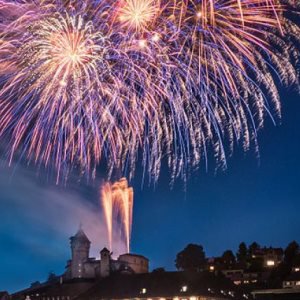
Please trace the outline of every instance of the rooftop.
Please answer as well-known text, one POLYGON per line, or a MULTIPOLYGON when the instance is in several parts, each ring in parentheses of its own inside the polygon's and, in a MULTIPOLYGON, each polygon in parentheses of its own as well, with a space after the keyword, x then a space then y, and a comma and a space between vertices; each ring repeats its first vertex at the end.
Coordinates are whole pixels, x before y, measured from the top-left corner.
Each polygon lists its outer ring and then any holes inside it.
POLYGON ((93 287, 75 299, 77 300, 112 299, 149 298, 162 297, 199 296, 214 297, 214 299, 227 299, 226 294, 235 290, 234 284, 222 277, 217 277, 208 272, 201 273, 179 272, 161 272, 159 273, 152 273, 125 275, 121 274, 114 274, 109 277, 97 281, 93 287))
POLYGON ((88 238, 84 231, 83 230, 81 226, 80 227, 76 234, 70 238, 72 243, 73 240, 81 241, 79 242, 84 242, 91 243, 88 238))

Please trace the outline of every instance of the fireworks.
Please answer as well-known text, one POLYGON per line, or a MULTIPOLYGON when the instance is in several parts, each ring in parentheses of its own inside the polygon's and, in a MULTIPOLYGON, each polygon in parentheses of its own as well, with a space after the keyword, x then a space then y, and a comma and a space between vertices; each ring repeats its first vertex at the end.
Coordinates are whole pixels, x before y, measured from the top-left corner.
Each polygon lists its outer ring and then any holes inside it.
POLYGON ((117 12, 120 23, 124 26, 137 31, 142 31, 146 29, 152 23, 159 11, 159 3, 155 0, 122 0, 118 3, 120 7, 117 12))
POLYGON ((72 168, 80 169, 82 173, 95 176, 96 167, 103 158, 107 162, 110 173, 116 170, 127 171, 133 176, 137 160, 141 161, 144 169, 151 179, 157 180, 164 156, 170 167, 172 178, 186 177, 190 168, 196 167, 203 161, 207 162, 208 152, 212 151, 220 166, 226 166, 226 157, 237 143, 242 144, 245 150, 257 145, 257 130, 263 126, 265 117, 274 114, 280 116, 280 102, 277 83, 299 86, 297 69, 300 29, 288 18, 300 8, 293 1, 283 0, 165 0, 43 1, 2 1, 0 3, 0 116, 0 135, 11 161, 16 154, 26 156, 28 160, 47 167, 55 166, 58 181, 66 177, 72 168))
POLYGON ((132 224, 133 202, 133 189, 129 187, 126 178, 122 178, 113 184, 108 182, 103 185, 101 189, 101 200, 103 208, 106 223, 107 227, 109 247, 111 251, 113 248, 112 242, 113 240, 113 235, 116 230, 115 225, 119 226, 118 225, 117 220, 120 220, 121 230, 120 230, 122 234, 125 238, 127 253, 131 252, 130 251, 130 241, 132 224))

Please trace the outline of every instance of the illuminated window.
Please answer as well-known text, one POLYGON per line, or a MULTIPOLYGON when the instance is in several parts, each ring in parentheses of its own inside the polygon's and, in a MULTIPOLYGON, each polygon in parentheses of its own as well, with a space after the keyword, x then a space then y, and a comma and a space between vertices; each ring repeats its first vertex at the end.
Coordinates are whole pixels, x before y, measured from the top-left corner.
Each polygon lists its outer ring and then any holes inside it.
POLYGON ((296 285, 300 285, 300 281, 298 281, 297 280, 296 285))
POLYGON ((267 262, 267 266, 274 266, 275 265, 275 261, 273 260, 268 260, 267 262))
POLYGON ((181 291, 182 292, 187 292, 188 287, 186 286, 182 286, 181 291))
POLYGON ((294 268, 295 273, 296 272, 299 272, 300 270, 300 268, 298 267, 294 268))
POLYGON ((142 294, 146 294, 147 291, 146 288, 142 288, 141 293, 142 294))

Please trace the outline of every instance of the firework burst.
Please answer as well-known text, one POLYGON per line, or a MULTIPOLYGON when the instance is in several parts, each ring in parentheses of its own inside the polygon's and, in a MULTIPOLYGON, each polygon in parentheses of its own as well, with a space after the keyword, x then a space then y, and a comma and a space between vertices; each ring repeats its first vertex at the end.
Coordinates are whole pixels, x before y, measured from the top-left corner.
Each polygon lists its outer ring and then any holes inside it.
POLYGON ((186 178, 189 168, 198 166, 202 160, 207 161, 207 153, 212 150, 221 166, 226 166, 226 157, 236 143, 241 143, 245 150, 257 145, 257 130, 262 127, 266 116, 280 115, 280 102, 277 83, 299 86, 297 69, 300 29, 286 16, 292 16, 300 8, 291 0, 189 0, 49 1, 2 1, 0 3, 0 83, 0 135, 6 144, 10 160, 19 152, 29 160, 46 167, 55 166, 58 180, 66 178, 71 168, 78 168, 85 174, 95 174, 96 167, 102 159, 106 159, 110 172, 116 170, 127 170, 133 176, 138 154, 142 155, 142 164, 150 179, 158 180, 162 159, 166 156, 174 179, 180 176, 186 178))

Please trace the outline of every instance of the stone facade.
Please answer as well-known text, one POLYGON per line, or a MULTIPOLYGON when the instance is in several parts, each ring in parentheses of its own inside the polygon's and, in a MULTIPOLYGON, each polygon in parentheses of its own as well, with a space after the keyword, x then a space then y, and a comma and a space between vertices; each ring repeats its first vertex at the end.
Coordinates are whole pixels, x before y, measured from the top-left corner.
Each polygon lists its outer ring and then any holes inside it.
POLYGON ((143 256, 128 253, 120 255, 116 260, 112 259, 110 251, 105 248, 100 251, 100 259, 91 258, 89 257, 90 245, 91 243, 81 227, 74 236, 70 238, 71 250, 72 258, 67 262, 66 271, 63 275, 64 279, 85 278, 89 278, 106 277, 115 272, 130 273, 134 273, 139 274, 144 273, 148 273, 149 265, 148 259, 143 256))

